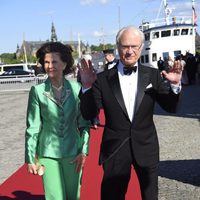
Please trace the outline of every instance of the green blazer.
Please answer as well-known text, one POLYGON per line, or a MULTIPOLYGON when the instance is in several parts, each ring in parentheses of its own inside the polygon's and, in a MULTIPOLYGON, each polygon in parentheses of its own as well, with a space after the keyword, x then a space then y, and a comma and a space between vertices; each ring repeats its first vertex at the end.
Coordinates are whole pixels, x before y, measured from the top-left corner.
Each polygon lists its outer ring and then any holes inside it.
POLYGON ((54 97, 50 81, 48 78, 44 83, 34 86, 32 86, 30 91, 29 96, 27 111, 27 116, 26 123, 27 125, 25 137, 25 163, 35 163, 37 156, 41 157, 62 158, 76 155, 80 153, 88 154, 90 122, 83 119, 83 118, 80 112, 79 98, 78 96, 80 89, 80 84, 74 81, 71 81, 64 79, 64 88, 63 103, 58 102, 54 97))

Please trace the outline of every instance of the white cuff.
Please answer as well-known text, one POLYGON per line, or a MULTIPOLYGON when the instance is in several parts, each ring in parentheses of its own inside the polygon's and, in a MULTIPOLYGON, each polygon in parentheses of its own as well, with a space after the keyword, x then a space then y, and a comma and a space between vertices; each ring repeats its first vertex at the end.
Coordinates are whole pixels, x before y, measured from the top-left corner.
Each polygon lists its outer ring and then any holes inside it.
POLYGON ((181 89, 182 87, 180 82, 179 85, 175 85, 171 83, 170 84, 172 90, 175 94, 179 94, 181 91, 181 89))
POLYGON ((92 88, 90 86, 89 88, 88 88, 83 89, 82 87, 82 94, 83 94, 90 89, 92 88))

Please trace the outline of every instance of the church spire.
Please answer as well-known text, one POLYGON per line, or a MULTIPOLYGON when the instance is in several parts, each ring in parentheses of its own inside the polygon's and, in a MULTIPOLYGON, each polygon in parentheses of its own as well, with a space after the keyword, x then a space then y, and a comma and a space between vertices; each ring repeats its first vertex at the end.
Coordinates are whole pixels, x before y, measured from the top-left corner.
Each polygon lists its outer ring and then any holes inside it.
POLYGON ((57 42, 57 37, 56 32, 53 21, 52 23, 51 32, 51 41, 53 42, 57 42))

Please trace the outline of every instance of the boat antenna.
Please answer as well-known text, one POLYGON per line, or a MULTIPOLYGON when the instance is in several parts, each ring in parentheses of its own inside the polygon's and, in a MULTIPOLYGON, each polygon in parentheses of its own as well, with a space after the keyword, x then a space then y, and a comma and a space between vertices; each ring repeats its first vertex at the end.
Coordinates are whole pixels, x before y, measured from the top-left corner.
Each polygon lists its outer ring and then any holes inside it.
POLYGON ((166 24, 169 25, 169 20, 170 22, 169 18, 171 13, 171 9, 168 8, 168 5, 167 0, 164 0, 164 4, 165 16, 166 24))
POLYGON ((121 27, 120 20, 121 14, 120 10, 120 6, 118 6, 118 21, 119 31, 121 27))
POLYGON ((163 5, 163 0, 162 0, 160 4, 159 11, 158 11, 156 19, 158 20, 158 19, 160 15, 161 10, 163 5))

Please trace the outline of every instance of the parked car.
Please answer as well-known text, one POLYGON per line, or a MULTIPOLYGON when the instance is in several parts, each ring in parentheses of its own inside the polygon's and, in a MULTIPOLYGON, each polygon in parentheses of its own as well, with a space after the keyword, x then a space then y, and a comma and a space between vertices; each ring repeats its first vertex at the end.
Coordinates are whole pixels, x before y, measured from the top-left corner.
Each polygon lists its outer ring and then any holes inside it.
POLYGON ((11 69, 7 71, 6 71, 2 74, 0 76, 0 78, 6 77, 5 78, 7 77, 10 78, 11 76, 14 77, 21 77, 34 76, 34 73, 27 71, 19 69, 11 69))
POLYGON ((0 76, 0 80, 1 84, 3 82, 28 82, 32 80, 35 76, 34 73, 27 71, 19 69, 11 69, 7 71, 6 71, 2 74, 0 76))
POLYGON ((12 69, 18 69, 30 72, 33 72, 33 74, 35 70, 34 70, 37 66, 37 64, 35 63, 21 63, 19 64, 6 64, 0 65, 0 74, 2 74, 6 71, 8 71, 12 69))

